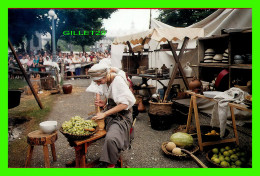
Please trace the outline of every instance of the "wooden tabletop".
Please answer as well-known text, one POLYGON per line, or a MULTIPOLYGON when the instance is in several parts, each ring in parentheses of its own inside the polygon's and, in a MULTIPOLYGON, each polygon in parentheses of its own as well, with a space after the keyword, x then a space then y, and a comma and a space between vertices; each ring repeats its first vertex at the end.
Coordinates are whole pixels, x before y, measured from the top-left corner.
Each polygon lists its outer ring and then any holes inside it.
POLYGON ((104 130, 98 130, 95 134, 88 138, 83 140, 77 140, 73 142, 77 145, 77 146, 85 143, 91 142, 100 138, 104 137, 106 135, 106 131, 104 130))
POLYGON ((200 98, 207 99, 211 101, 217 101, 212 98, 207 97, 203 95, 190 91, 192 90, 188 90, 184 92, 187 94, 192 95, 200 98))

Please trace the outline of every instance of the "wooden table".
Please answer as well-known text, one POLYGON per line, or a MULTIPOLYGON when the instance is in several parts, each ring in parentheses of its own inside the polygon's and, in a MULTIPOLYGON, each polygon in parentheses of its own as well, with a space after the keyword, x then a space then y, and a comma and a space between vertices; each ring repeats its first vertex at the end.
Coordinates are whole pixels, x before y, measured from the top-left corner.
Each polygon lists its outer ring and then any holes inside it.
POLYGON ((74 146, 76 158, 76 168, 88 168, 92 167, 98 163, 98 160, 96 160, 90 163, 86 164, 85 160, 86 160, 87 149, 90 144, 95 141, 102 138, 106 135, 106 131, 104 130, 98 130, 95 134, 91 136, 91 137, 84 140, 80 140, 74 141, 74 144, 77 146, 74 146))
POLYGON ((212 101, 216 101, 212 98, 209 98, 204 96, 204 95, 197 94, 193 92, 189 91, 186 91, 187 94, 191 95, 190 105, 189 110, 186 128, 186 132, 188 132, 191 124, 193 110, 194 110, 195 120, 196 127, 197 131, 198 142, 200 150, 203 151, 203 147, 217 144, 233 142, 236 142, 237 145, 239 145, 239 141, 237 132, 235 119, 234 110, 233 108, 235 108, 246 111, 253 112, 249 109, 244 105, 232 103, 229 103, 231 114, 233 129, 234 133, 234 137, 233 138, 223 139, 217 141, 203 142, 202 139, 201 134, 199 117, 198 113, 198 109, 196 100, 197 98, 201 98, 206 99, 212 101))

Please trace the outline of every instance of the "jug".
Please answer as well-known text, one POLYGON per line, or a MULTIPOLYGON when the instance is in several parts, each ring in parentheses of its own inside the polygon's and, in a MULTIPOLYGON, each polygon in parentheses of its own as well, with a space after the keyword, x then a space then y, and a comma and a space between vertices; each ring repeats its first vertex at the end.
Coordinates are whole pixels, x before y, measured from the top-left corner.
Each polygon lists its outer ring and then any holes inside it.
POLYGON ((186 77, 191 77, 192 73, 192 67, 191 69, 190 64, 188 61, 183 69, 184 72, 186 77))

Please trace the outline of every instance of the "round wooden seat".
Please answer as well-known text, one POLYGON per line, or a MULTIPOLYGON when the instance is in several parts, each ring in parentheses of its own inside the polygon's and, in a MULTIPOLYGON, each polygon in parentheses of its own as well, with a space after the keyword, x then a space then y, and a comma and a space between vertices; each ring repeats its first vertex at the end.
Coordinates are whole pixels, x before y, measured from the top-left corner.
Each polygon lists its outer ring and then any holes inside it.
POLYGON ((30 132, 27 136, 27 142, 29 145, 25 167, 29 167, 32 156, 33 150, 35 145, 42 145, 43 147, 44 156, 45 166, 47 168, 51 167, 50 166, 49 154, 48 149, 48 143, 51 147, 52 154, 53 158, 53 162, 57 160, 55 148, 55 142, 58 138, 57 133, 57 131, 54 132, 50 134, 46 134, 39 130, 35 130, 37 131, 30 132))
POLYGON ((37 130, 36 131, 30 132, 27 136, 27 143, 31 145, 45 145, 54 143, 57 139, 58 138, 57 133, 57 131, 56 131, 51 134, 46 134, 41 132, 43 131, 37 130))

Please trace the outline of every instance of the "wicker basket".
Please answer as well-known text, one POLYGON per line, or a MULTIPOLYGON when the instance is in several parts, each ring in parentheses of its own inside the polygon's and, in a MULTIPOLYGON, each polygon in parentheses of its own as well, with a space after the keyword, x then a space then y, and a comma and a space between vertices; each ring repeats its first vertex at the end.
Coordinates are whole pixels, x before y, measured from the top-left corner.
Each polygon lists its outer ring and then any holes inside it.
POLYGON ((164 103, 160 103, 149 101, 150 106, 149 109, 149 113, 155 115, 171 115, 173 114, 172 109, 172 104, 173 104, 172 102, 164 103))
MULTIPOLYGON (((177 159, 187 159, 191 157, 185 153, 184 153, 180 155, 176 155, 168 151, 167 152, 166 146, 168 143, 169 142, 164 142, 161 147, 164 153, 167 155, 177 159)), ((198 151, 199 149, 199 147, 194 145, 192 147, 187 150, 190 151, 192 154, 198 151)))
POLYGON ((88 138, 94 134, 98 131, 98 127, 96 127, 95 131, 94 131, 91 133, 87 135, 74 135, 67 133, 63 131, 62 127, 58 130, 69 140, 73 140, 71 141, 76 140, 80 140, 87 139, 88 138))
POLYGON ((214 167, 219 168, 226 168, 228 167, 224 167, 220 165, 213 162, 210 158, 213 156, 213 152, 210 150, 206 153, 206 157, 207 161, 211 163, 214 167))

